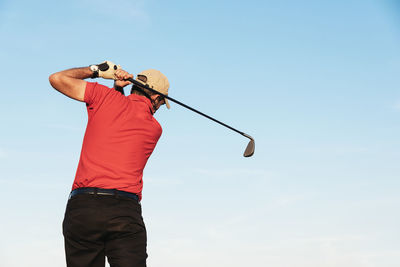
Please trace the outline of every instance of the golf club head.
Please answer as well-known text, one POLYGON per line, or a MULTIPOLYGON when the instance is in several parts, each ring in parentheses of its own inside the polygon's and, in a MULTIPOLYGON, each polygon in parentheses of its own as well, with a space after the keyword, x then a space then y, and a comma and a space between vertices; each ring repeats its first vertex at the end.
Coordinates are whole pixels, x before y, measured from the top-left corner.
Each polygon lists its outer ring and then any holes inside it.
POLYGON ((253 138, 247 135, 245 136, 251 139, 250 140, 243 155, 245 157, 250 157, 254 154, 255 148, 255 142, 253 138))

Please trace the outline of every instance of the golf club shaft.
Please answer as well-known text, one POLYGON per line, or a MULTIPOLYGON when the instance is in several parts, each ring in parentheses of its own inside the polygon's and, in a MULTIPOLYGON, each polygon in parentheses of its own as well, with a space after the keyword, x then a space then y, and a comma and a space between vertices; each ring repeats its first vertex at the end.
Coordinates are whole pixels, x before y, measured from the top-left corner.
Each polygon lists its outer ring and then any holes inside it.
POLYGON ((203 116, 209 119, 226 127, 242 135, 251 140, 253 140, 253 138, 246 134, 222 122, 191 107, 173 98, 163 94, 137 81, 132 78, 128 78, 127 80, 140 87, 143 88, 147 89, 166 98, 167 99, 172 101, 186 108, 203 116))

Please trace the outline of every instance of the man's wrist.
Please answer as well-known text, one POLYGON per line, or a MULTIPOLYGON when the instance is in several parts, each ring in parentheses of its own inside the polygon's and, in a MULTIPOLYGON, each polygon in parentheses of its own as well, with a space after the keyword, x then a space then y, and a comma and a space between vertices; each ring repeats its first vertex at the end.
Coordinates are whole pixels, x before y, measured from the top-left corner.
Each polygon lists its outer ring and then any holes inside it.
POLYGON ((89 67, 92 72, 92 76, 91 77, 92 79, 100 77, 99 76, 99 69, 98 65, 90 65, 89 67))

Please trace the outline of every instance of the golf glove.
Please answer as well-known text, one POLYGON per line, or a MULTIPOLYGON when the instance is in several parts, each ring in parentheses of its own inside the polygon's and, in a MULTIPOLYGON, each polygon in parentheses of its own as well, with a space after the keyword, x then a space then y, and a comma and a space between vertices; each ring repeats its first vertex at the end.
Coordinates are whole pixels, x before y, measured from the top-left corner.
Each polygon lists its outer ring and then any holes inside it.
POLYGON ((111 79, 116 80, 115 73, 117 69, 121 69, 121 65, 117 65, 110 61, 104 61, 103 63, 96 65, 91 65, 90 68, 93 72, 93 74, 92 78, 95 78, 100 77, 106 79, 111 79))

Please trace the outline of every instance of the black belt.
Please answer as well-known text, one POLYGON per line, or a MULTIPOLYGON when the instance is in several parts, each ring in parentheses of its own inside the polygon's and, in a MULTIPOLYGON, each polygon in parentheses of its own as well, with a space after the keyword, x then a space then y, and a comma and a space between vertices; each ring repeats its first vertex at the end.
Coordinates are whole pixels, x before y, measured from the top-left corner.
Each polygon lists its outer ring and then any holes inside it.
POLYGON ((86 187, 82 188, 78 188, 74 190, 70 193, 69 198, 70 199, 75 196, 81 194, 87 194, 100 195, 119 196, 126 197, 139 201, 139 197, 136 194, 124 191, 122 191, 114 189, 106 189, 89 187, 86 187))

